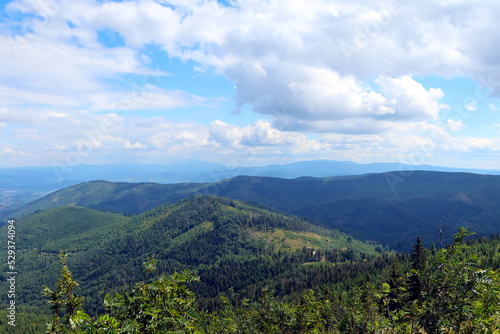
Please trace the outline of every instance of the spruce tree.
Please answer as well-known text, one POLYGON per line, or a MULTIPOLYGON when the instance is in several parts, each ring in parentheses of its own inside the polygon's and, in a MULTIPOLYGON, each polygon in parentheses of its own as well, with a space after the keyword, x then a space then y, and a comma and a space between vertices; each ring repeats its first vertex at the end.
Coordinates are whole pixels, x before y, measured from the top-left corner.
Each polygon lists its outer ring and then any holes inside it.
POLYGON ((397 256, 394 259, 391 270, 391 273, 389 277, 388 282, 390 289, 388 296, 389 302, 389 308, 391 312, 401 310, 404 304, 406 292, 406 284, 401 268, 400 262, 397 256))
POLYGON ((420 235, 417 239, 417 243, 413 247, 413 252, 411 256, 412 268, 409 278, 408 282, 409 292, 409 301, 414 301, 420 298, 423 286, 422 277, 424 271, 426 266, 427 253, 421 242, 420 235))

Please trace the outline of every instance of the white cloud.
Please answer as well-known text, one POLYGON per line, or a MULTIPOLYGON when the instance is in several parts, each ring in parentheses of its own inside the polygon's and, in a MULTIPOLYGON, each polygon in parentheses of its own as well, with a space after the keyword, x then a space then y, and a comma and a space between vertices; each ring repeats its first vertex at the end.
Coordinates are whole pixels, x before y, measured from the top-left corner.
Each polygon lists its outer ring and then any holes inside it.
POLYGON ((230 147, 257 147, 280 146, 284 147, 289 146, 302 145, 307 144, 306 136, 304 134, 296 133, 283 132, 273 128, 269 122, 259 121, 245 127, 239 127, 227 124, 219 120, 211 123, 209 129, 210 136, 209 139, 218 145, 223 144, 227 145, 230 147))
MULTIPOLYGON (((381 161, 397 161, 423 151, 426 157, 441 156, 445 151, 460 152, 472 152, 478 149, 490 149, 494 147, 491 140, 479 137, 454 137, 449 132, 461 128, 461 122, 449 122, 443 125, 420 122, 399 122, 384 131, 376 131, 371 134, 361 134, 349 133, 342 134, 326 133, 312 139, 300 132, 282 131, 275 127, 269 121, 259 121, 247 126, 238 126, 221 121, 214 121, 209 126, 190 122, 173 122, 163 117, 145 118, 137 116, 122 116, 118 114, 66 113, 64 117, 55 117, 49 122, 44 121, 46 115, 54 114, 60 116, 62 111, 38 110, 39 118, 33 118, 31 123, 16 123, 8 122, 0 135, 0 142, 6 143, 8 150, 4 154, 13 154, 20 159, 24 156, 41 165, 59 164, 71 166, 78 163, 112 162, 125 157, 129 160, 147 162, 164 162, 172 157, 181 158, 197 158, 213 160, 217 157, 254 164, 261 160, 263 165, 270 160, 281 161, 286 157, 328 158, 332 159, 368 162, 375 157, 381 161), (15 144, 10 143, 15 137, 15 144)), ((18 122, 29 120, 20 118, 18 122)))
MULTIPOLYGON (((427 90, 410 77, 394 78, 380 77, 374 81, 382 88, 383 94, 365 86, 353 77, 343 77, 337 72, 325 69, 289 64, 276 64, 271 68, 252 73, 242 71, 237 92, 237 98, 240 104, 249 103, 255 111, 273 116, 276 126, 284 130, 305 130, 313 132, 334 131, 340 127, 325 126, 325 124, 342 120, 350 120, 349 131, 360 132, 364 130, 363 122, 369 120, 373 123, 408 119, 419 120, 423 119, 434 120, 438 117, 439 110, 444 107, 438 100, 444 95, 440 89, 433 89, 427 90), (356 129, 351 126, 359 123, 360 127, 356 129)), ((370 128, 370 132, 374 129, 385 126, 373 124, 370 128)))
MULTIPOLYGON (((466 24, 479 22, 484 18, 491 18, 491 7, 463 0, 460 4, 426 2, 419 6, 409 3, 394 3, 380 4, 367 2, 347 3, 340 1, 320 1, 313 3, 297 0, 289 2, 267 1, 240 2, 231 7, 225 7, 215 1, 195 1, 178 3, 167 1, 160 3, 146 0, 121 2, 66 1, 56 2, 17 1, 10 5, 11 10, 15 9, 30 13, 44 11, 48 13, 35 30, 37 36, 27 44, 42 53, 42 59, 54 59, 68 75, 59 79, 67 84, 69 76, 78 77, 81 83, 97 89, 93 74, 138 73, 148 71, 138 60, 136 51, 148 43, 157 43, 172 56, 195 60, 203 66, 211 66, 237 84, 237 98, 240 104, 251 104, 258 112, 276 115, 285 111, 300 119, 336 119, 356 116, 435 117, 437 105, 420 94, 413 96, 394 82, 405 84, 410 89, 412 75, 432 73, 449 75, 453 73, 473 74, 470 60, 474 54, 462 36, 477 27, 466 24), (97 40, 96 31, 104 27, 115 30, 124 38, 127 48, 102 49, 97 40), (374 77, 384 83, 384 95, 365 87, 368 78, 374 77), (348 62, 340 47, 342 43, 357 45, 358 49, 348 62), (64 48, 70 38, 75 38, 84 48, 74 45, 64 48), (83 68, 85 73, 75 72, 75 68, 83 68), (364 48, 354 42, 363 40, 364 48), (65 22, 71 22, 75 27, 69 27, 65 22), (35 45, 38 40, 45 45, 35 45)), ((55 73, 53 66, 47 66, 47 70, 55 73)), ((24 65, 10 68, 28 68, 24 65)), ((433 100, 440 100, 435 94, 433 100)))
POLYGON ((210 124, 210 130, 209 128, 210 137, 209 137, 212 141, 230 146, 237 146, 241 141, 243 136, 239 128, 225 123, 219 120, 216 120, 210 124))
POLYGON ((207 99, 179 90, 167 90, 148 84, 139 89, 128 91, 110 92, 89 94, 89 100, 93 102, 90 109, 96 111, 100 111, 105 110, 109 111, 116 110, 125 110, 130 111, 135 110, 158 109, 169 109, 177 107, 198 106, 206 104, 207 99))
POLYGON ((30 154, 20 150, 16 150, 11 148, 4 148, 0 150, 0 156, 7 156, 11 157, 22 156, 30 156, 30 154))
POLYGON ((147 147, 147 145, 139 144, 141 143, 137 142, 134 144, 132 144, 128 141, 127 140, 124 146, 127 149, 146 149, 147 147))
POLYGON ((470 112, 477 111, 477 107, 475 101, 472 101, 468 103, 464 106, 466 110, 470 112))
MULTIPOLYGON (((425 147, 425 156, 438 155, 445 151, 468 152, 478 149, 496 148, 494 139, 450 135, 465 128, 465 122, 440 118, 439 111, 448 107, 440 102, 445 93, 438 87, 430 88, 419 83, 423 77, 469 77, 481 83, 489 93, 499 94, 500 88, 497 42, 500 37, 500 24, 495 15, 500 11, 500 2, 466 0, 452 1, 389 2, 325 0, 311 1, 300 0, 280 1, 253 0, 236 2, 226 7, 214 1, 193 0, 157 1, 17 0, 6 6, 9 12, 21 11, 28 14, 21 22, 3 22, 0 28, 0 112, 1 141, 9 136, 19 142, 7 148, 13 152, 25 152, 38 159, 42 157, 43 147, 49 147, 45 159, 66 159, 67 151, 82 149, 85 142, 91 143, 85 159, 102 158, 113 152, 109 159, 117 158, 125 149, 146 158, 159 159, 167 154, 194 154, 210 156, 221 152, 236 156, 249 149, 262 156, 298 152, 327 157, 361 159, 372 157, 389 160, 425 147), (146 45, 156 45, 170 56, 193 62, 200 71, 214 70, 235 84, 237 109, 246 105, 270 119, 243 126, 232 125, 218 114, 210 125, 188 122, 120 114, 119 110, 166 109, 208 105, 212 100, 184 90, 162 88, 157 79, 167 77, 168 73, 153 69, 154 61, 143 51, 146 45), (125 46, 106 48, 99 39, 98 32, 104 29, 115 32, 123 39, 125 46), (147 79, 137 87, 129 82, 115 86, 111 84, 129 75, 147 79), (308 139, 305 133, 319 133, 316 140, 308 139), (103 110, 117 112, 103 115, 93 114, 103 110)), ((474 101, 465 106, 467 111, 478 110, 474 101)), ((488 108, 494 112, 497 108, 490 103, 488 108)))
POLYGON ((408 76, 403 77, 394 79, 383 77, 376 79, 375 83, 382 87, 385 97, 390 101, 386 104, 393 107, 397 110, 400 118, 419 119, 424 119, 437 120, 439 111, 442 107, 438 102, 444 95, 440 89, 432 88, 427 91, 423 86, 408 76))
POLYGON ((457 121, 450 119, 448 119, 447 122, 445 129, 450 132, 454 132, 462 130, 465 126, 465 125, 462 120, 457 121))
POLYGON ((300 145, 307 141, 305 135, 296 133, 287 133, 281 132, 276 129, 275 130, 269 122, 259 121, 251 125, 250 125, 243 129, 243 136, 241 142, 242 145, 255 147, 256 146, 271 146, 300 145))

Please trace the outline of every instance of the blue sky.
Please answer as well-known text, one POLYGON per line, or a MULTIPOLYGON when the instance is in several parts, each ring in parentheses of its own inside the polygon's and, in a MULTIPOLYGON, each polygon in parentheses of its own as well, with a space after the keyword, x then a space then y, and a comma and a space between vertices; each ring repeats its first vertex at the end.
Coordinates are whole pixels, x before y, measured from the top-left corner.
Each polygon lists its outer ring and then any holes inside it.
POLYGON ((500 169, 500 51, 495 47, 500 42, 499 3, 485 0, 404 1, 278 0, 215 1, 206 0, 136 1, 47 0, 1 1, 0 21, 0 167, 27 166, 64 166, 121 162, 166 163, 181 159, 200 159, 235 166, 249 166, 317 159, 348 160, 362 163, 389 162, 500 169))

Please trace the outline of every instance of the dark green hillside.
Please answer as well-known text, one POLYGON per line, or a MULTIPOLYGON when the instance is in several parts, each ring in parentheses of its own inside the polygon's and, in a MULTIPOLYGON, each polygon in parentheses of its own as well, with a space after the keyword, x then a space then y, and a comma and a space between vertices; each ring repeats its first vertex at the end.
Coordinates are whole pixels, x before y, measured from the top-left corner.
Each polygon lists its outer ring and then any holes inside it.
POLYGON ((36 214, 26 216, 15 225, 19 227, 16 232, 16 236, 19 247, 23 249, 37 249, 43 252, 57 253, 62 249, 74 252, 84 251, 98 244, 102 244, 108 242, 109 235, 116 234, 127 228, 129 219, 120 214, 106 213, 82 207, 73 207, 68 206, 49 209, 36 214))
POLYGON ((247 177, 243 176, 220 182, 207 188, 206 191, 211 191, 223 197, 237 198, 248 201, 253 201, 267 205, 286 212, 343 199, 358 199, 362 198, 379 199, 390 199, 394 198, 405 199, 420 197, 459 201, 472 204, 493 204, 500 203, 500 176, 456 173, 412 171, 410 172, 394 172, 388 173, 338 177, 326 179, 308 178, 302 178, 290 180, 286 179, 247 177))
POLYGON ((153 208, 165 202, 174 202, 182 198, 189 196, 197 191, 203 185, 199 184, 169 184, 169 185, 153 183, 133 183, 98 181, 83 183, 59 190, 24 206, 18 209, 2 214, 5 219, 11 217, 18 218, 36 211, 59 206, 79 206, 118 213, 129 214, 136 214, 153 208))
POLYGON ((500 220, 500 176, 454 173, 413 171, 404 173, 397 172, 327 179, 318 179, 304 178, 293 180, 247 177, 239 177, 218 184, 218 188, 212 188, 221 196, 262 203, 282 211, 302 216, 314 222, 338 229, 363 240, 375 240, 398 250, 410 251, 408 246, 417 235, 421 235, 429 247, 432 242, 439 243, 439 228, 443 224, 445 242, 451 242, 454 232, 461 226, 467 227, 481 235, 497 233, 500 220))
POLYGON ((320 204, 299 210, 293 213, 338 229, 361 239, 368 239, 372 238, 395 249, 402 251, 409 251, 408 241, 419 235, 425 239, 427 247, 433 242, 438 245, 440 234, 440 227, 443 226, 443 239, 445 243, 449 243, 453 236, 453 232, 462 226, 472 229, 478 229, 482 235, 488 235, 499 231, 497 223, 499 221, 500 213, 497 208, 486 209, 478 205, 474 205, 457 200, 451 200, 421 197, 416 197, 407 199, 396 198, 392 199, 344 199, 324 204, 320 204))
POLYGON ((458 226, 465 226, 481 235, 497 233, 500 220, 500 176, 458 173, 411 171, 339 177, 326 179, 311 178, 287 179, 242 176, 211 184, 185 184, 165 185, 149 183, 133 184, 96 181, 70 187, 49 195, 12 213, 15 217, 40 209, 63 205, 78 205, 105 211, 132 214, 148 210, 164 202, 173 202, 193 194, 212 195, 263 204, 281 211, 301 216, 315 223, 337 229, 363 240, 374 240, 399 250, 408 251, 408 246, 417 235, 422 235, 428 247, 432 242, 439 243, 439 228, 443 224, 445 241, 449 242, 458 226))
MULTIPOLYGON (((168 204, 132 217, 102 212, 80 207, 59 207, 23 217, 16 224, 17 269, 19 273, 17 288, 20 293, 17 299, 22 304, 41 307, 44 303, 40 298, 40 286, 55 281, 57 273, 57 258, 60 249, 72 251, 69 263, 75 276, 79 278, 81 294, 87 297, 87 309, 95 310, 101 305, 105 292, 116 289, 122 289, 142 279, 141 264, 148 255, 157 254, 160 273, 166 274, 187 269, 201 276, 201 282, 192 287, 200 297, 200 303, 209 308, 215 306, 215 296, 231 287, 235 293, 250 295, 252 288, 279 278, 293 277, 306 267, 316 264, 330 266, 335 263, 375 258, 384 250, 378 245, 359 242, 337 231, 319 228, 300 219, 253 206, 234 200, 209 196, 194 196, 175 204, 168 204)), ((0 288, 7 288, 3 277, 0 288)))
MULTIPOLYGON (((297 267, 287 265, 289 259, 298 258, 306 259, 310 250, 304 252, 267 253, 245 260, 229 257, 215 263, 218 270, 207 276, 206 266, 200 266, 201 283, 198 279, 187 287, 198 290, 197 294, 185 293, 185 283, 193 279, 188 272, 144 283, 140 282, 122 298, 123 294, 107 300, 110 308, 94 318, 77 313, 78 307, 66 317, 56 317, 51 324, 61 329, 50 333, 67 333, 77 318, 84 322, 73 332, 78 333, 113 333, 111 327, 126 332, 161 333, 170 332, 218 334, 223 333, 322 333, 326 334, 403 333, 497 333, 500 326, 500 278, 498 274, 500 241, 499 236, 469 240, 470 231, 462 228, 455 236, 453 244, 440 250, 423 248, 418 238, 411 255, 392 255, 387 253, 373 258, 336 264, 325 261, 294 263, 297 267), (197 286, 206 286, 207 282, 224 293, 220 298, 206 298, 197 286), (273 279, 257 283, 245 282, 246 287, 240 289, 244 277, 265 276, 270 270, 273 279), (238 270, 242 272, 236 280, 228 281, 238 270), (260 258, 266 258, 274 264, 266 269, 266 262, 260 258), (218 307, 211 312, 204 312, 216 303, 218 307), (277 254, 281 261, 275 261, 277 254)), ((16 327, 10 333, 45 333, 50 317, 44 314, 41 308, 23 306, 18 308, 16 327)), ((275 246, 284 247, 288 243, 293 249, 298 238, 308 242, 324 243, 327 239, 311 232, 279 229, 252 230, 262 235, 275 246), (280 241, 282 234, 295 233, 297 238, 286 238, 280 241)), ((73 298, 69 285, 64 285, 58 300, 73 298)), ((0 326, 6 326, 6 306, 0 308, 0 326)), ((176 206, 164 207, 163 213, 176 211, 176 206)), ((144 265, 155 267, 156 261, 148 259, 144 265)), ((63 269, 62 274, 72 282, 71 274, 63 269)), ((230 206, 238 208, 240 203, 225 202, 230 206)), ((88 305, 84 305, 83 311, 89 313, 88 305)), ((104 266, 102 273, 109 269, 104 266)), ((222 203, 211 202, 217 206, 222 203)))

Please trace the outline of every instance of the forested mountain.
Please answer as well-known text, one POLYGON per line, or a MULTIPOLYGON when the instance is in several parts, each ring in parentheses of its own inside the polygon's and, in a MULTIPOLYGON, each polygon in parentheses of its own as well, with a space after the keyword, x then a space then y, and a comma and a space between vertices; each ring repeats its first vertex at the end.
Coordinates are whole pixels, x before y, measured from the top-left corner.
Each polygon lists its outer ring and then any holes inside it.
POLYGON ((263 204, 281 211, 302 216, 314 223, 338 229, 359 239, 377 241, 399 250, 408 251, 411 243, 417 235, 421 235, 426 245, 439 242, 441 227, 445 242, 450 242, 454 231, 460 226, 465 226, 481 235, 497 234, 500 217, 500 176, 459 173, 408 171, 329 178, 308 178, 288 179, 242 176, 214 183, 202 184, 179 184, 165 185, 150 183, 132 184, 97 181, 81 184, 60 190, 8 214, 17 217, 41 209, 63 205, 78 205, 105 211, 129 214, 135 214, 152 208, 166 201, 174 202, 193 194, 209 194, 263 204))
MULTIPOLYGON (((60 250, 70 251, 70 257, 63 264, 69 266, 79 285, 75 292, 86 297, 82 307, 91 316, 106 314, 94 325, 109 333, 109 315, 120 316, 114 326, 124 326, 133 316, 141 321, 132 326, 153 325, 156 312, 166 312, 158 321, 173 321, 190 333, 241 333, 243 329, 256 333, 364 333, 376 330, 415 333, 423 329, 430 333, 440 333, 439 328, 475 333, 476 328, 499 328, 500 278, 494 270, 500 266, 500 241, 497 235, 470 243, 470 251, 464 245, 468 233, 461 230, 449 248, 425 250, 419 239, 408 244, 414 250, 412 255, 397 255, 374 243, 364 243, 338 231, 313 225, 295 216, 286 215, 262 206, 210 195, 193 195, 174 204, 167 203, 135 215, 106 212, 78 206, 59 206, 22 217, 15 224, 16 238, 16 267, 20 274, 16 280, 16 301, 21 324, 14 333, 43 333, 49 320, 46 298, 41 298, 42 285, 52 292, 68 286, 60 280, 54 289, 60 267, 58 261, 60 250), (143 271, 145 259, 152 256, 157 262, 158 272, 143 271), (106 298, 106 293, 131 291, 125 299, 121 297, 106 298), (171 281, 158 277, 186 270, 182 275, 174 275, 171 281), (167 303, 159 309, 151 310, 156 302, 167 303), (108 308, 115 307, 113 313, 105 313, 104 299, 108 308), (160 296, 155 289, 171 289, 160 296), (177 318, 176 312, 182 312, 188 318, 177 318), (184 283, 193 293, 185 294, 184 283), (180 293, 181 298, 174 298, 173 291, 180 293)), ((230 181, 246 184, 245 193, 278 183, 282 185, 283 179, 273 179, 266 185, 265 179, 241 177, 230 181)), ((354 200, 362 187, 362 181, 357 187, 332 189, 352 195, 354 200)), ((7 295, 0 297, 1 315, 5 320, 7 295)), ((337 180, 300 179, 300 183, 346 181, 350 179, 337 180)), ((7 276, 0 278, 0 289, 8 290, 7 276)), ((96 183, 94 193, 109 197, 96 183)), ((434 191, 444 196, 449 190, 439 188, 434 191)), ((62 325, 65 320, 56 318, 53 326, 62 325)), ((55 294, 53 298, 69 298, 67 294, 55 294)), ((412 180, 424 188, 423 180, 412 180)), ((63 269, 65 280, 72 279, 63 269)), ((0 232, 8 235, 5 225, 0 232)), ((364 177, 349 180, 360 182, 364 177)), ((288 199, 299 193, 289 193, 288 199)), ((4 266, 2 273, 10 271, 4 266)))
MULTIPOLYGON (((203 272, 201 280, 186 272, 151 280, 150 276, 160 262, 151 257, 143 263, 144 281, 139 281, 126 293, 108 295, 103 299, 106 310, 99 315, 88 317, 89 305, 80 306, 82 293, 73 291, 78 287, 68 267, 73 268, 64 251, 59 254, 63 267, 56 286, 43 287, 47 299, 58 306, 51 317, 35 307, 18 307, 18 319, 15 327, 10 327, 12 333, 46 333, 79 333, 187 333, 206 334, 275 333, 360 334, 376 332, 391 333, 496 333, 500 327, 500 277, 496 271, 500 266, 500 239, 496 236, 466 241, 471 232, 461 228, 456 234, 451 245, 441 249, 425 249, 418 238, 411 255, 385 255, 366 259, 333 263, 326 259, 300 264, 296 260, 314 259, 315 255, 306 249, 301 252, 278 251, 278 256, 269 252, 269 246, 275 245, 280 248, 286 244, 275 238, 267 245, 268 253, 259 255, 259 259, 267 256, 271 261, 270 271, 276 276, 262 284, 254 284, 245 292, 232 285, 221 290, 217 297, 212 299, 214 308, 203 298, 187 289, 204 283, 203 272)), ((241 267, 236 260, 220 267, 216 278, 224 280, 229 276, 234 276, 234 271, 243 270, 246 276, 255 276, 257 267, 241 267)), ((0 309, 0 326, 6 326, 8 311, 4 305, 0 309)), ((105 274, 107 266, 100 270, 105 274)))
MULTIPOLYGON (((72 255, 68 262, 80 282, 80 291, 87 297, 86 308, 95 311, 99 308, 106 292, 117 289, 123 289, 140 280, 143 274, 140 269, 144 259, 155 253, 160 273, 188 270, 201 277, 201 281, 193 287, 203 308, 212 309, 217 305, 216 297, 221 292, 231 288, 234 293, 250 297, 265 284, 278 283, 283 294, 301 290, 314 285, 325 284, 329 279, 317 275, 317 271, 329 268, 340 280, 342 266, 332 267, 332 263, 339 264, 352 261, 379 258, 384 251, 379 245, 362 243, 337 231, 323 229, 296 218, 242 203, 238 201, 211 196, 194 196, 175 204, 165 204, 158 208, 131 217, 74 206, 57 207, 23 217, 16 224, 16 266, 21 273, 15 287, 19 293, 16 298, 19 304, 42 306, 45 302, 40 299, 40 287, 56 280, 58 263, 57 259, 60 250, 70 251, 72 255)), ((0 289, 6 287, 5 277, 1 277, 0 289)), ((372 266, 371 262, 362 265, 372 266)), ((344 277, 349 273, 344 270, 344 277)))
POLYGON ((251 167, 243 166, 236 164, 225 165, 192 159, 178 161, 166 164, 155 164, 125 163, 101 165, 55 165, 51 167, 25 167, 4 169, 0 168, 0 212, 16 209, 51 192, 80 183, 96 180, 105 180, 113 182, 151 182, 165 184, 195 182, 201 183, 214 182, 242 175, 265 177, 294 178, 305 176, 312 177, 326 177, 346 175, 357 175, 395 171, 421 170, 455 172, 469 172, 473 173, 499 175, 500 171, 488 170, 451 168, 425 165, 416 166, 400 163, 379 163, 363 164, 346 161, 323 160, 303 161, 288 164, 251 167))
POLYGON ((397 172, 327 179, 302 178, 293 180, 245 177, 234 178, 221 184, 215 189, 220 196, 258 202, 275 208, 282 211, 300 215, 314 222, 338 229, 363 240, 376 240, 398 250, 409 251, 408 246, 416 235, 421 235, 429 247, 431 242, 439 243, 439 230, 443 227, 445 242, 451 242, 454 232, 462 225, 483 235, 497 233, 500 217, 500 176, 474 174, 414 171, 405 173, 397 172))
POLYGON ((81 206, 98 210, 126 214, 136 214, 153 208, 165 202, 175 202, 180 199, 190 196, 198 192, 206 186, 206 184, 169 184, 147 183, 132 183, 100 181, 92 181, 90 182, 82 183, 59 190, 32 202, 18 209, 5 212, 3 218, 13 217, 18 218, 36 211, 61 206, 81 206))

